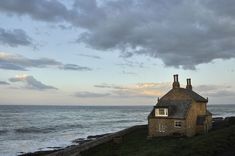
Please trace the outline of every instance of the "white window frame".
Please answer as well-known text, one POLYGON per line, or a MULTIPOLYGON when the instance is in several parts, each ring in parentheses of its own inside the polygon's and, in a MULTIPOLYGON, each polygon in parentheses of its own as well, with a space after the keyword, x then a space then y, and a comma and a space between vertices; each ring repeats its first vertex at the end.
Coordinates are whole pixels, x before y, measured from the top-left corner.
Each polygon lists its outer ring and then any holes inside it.
POLYGON ((174 121, 174 127, 177 128, 181 128, 182 126, 182 121, 176 120, 178 121, 174 121))
POLYGON ((168 115, 168 108, 155 108, 155 116, 157 117, 158 116, 163 117, 167 117, 168 115), (163 109, 164 113, 165 114, 160 114, 160 109, 163 109))

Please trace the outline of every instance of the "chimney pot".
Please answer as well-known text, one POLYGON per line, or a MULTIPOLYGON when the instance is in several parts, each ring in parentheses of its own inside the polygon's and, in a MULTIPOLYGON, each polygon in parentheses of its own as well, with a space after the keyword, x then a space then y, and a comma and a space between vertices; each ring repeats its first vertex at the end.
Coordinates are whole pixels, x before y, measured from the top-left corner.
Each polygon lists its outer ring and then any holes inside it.
POLYGON ((173 75, 174 79, 173 85, 173 89, 178 88, 180 88, 180 85, 178 79, 178 74, 174 74, 176 75, 173 75))
POLYGON ((187 84, 186 89, 188 89, 192 90, 191 79, 189 77, 187 80, 187 84))

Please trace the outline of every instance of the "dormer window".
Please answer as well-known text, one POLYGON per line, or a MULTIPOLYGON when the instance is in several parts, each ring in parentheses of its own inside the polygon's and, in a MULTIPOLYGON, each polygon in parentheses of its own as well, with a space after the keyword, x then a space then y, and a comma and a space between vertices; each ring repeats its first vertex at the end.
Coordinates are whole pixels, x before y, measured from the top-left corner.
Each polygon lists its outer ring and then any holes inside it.
POLYGON ((168 116, 168 108, 156 108, 155 111, 155 116, 161 116, 165 117, 168 116))

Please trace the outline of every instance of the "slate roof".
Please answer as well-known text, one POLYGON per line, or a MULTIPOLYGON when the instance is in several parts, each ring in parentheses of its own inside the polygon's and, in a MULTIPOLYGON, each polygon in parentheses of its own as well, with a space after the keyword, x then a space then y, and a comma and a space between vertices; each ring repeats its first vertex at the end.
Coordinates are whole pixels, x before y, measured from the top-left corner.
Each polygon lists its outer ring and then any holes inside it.
POLYGON ((166 118, 173 118, 184 119, 192 103, 192 99, 193 100, 197 102, 208 102, 208 100, 198 94, 190 89, 180 88, 174 88, 172 89, 160 99, 152 111, 149 115, 149 117, 154 117, 155 115, 155 111, 154 113, 155 108, 168 108, 168 117, 166 118), (183 94, 188 96, 190 98, 179 100, 172 100, 165 97, 167 97, 172 94, 174 94, 175 90, 178 94, 183 94), (169 100, 166 100, 167 99, 169 100))
POLYGON ((191 105, 192 101, 193 100, 160 100, 154 108, 168 108, 168 117, 166 118, 175 118, 184 119, 186 116, 187 112, 191 105))
POLYGON ((173 91, 174 93, 174 90, 178 90, 176 91, 182 94, 185 94, 189 96, 190 96, 190 99, 191 97, 194 101, 199 102, 208 102, 208 100, 198 94, 192 90, 183 88, 179 88, 175 89, 171 89, 167 94, 162 97, 163 99, 166 95, 167 97, 169 93, 170 95, 173 91))
POLYGON ((197 102, 208 102, 208 99, 206 99, 198 94, 192 90, 188 89, 180 88, 181 90, 187 94, 194 100, 197 102))

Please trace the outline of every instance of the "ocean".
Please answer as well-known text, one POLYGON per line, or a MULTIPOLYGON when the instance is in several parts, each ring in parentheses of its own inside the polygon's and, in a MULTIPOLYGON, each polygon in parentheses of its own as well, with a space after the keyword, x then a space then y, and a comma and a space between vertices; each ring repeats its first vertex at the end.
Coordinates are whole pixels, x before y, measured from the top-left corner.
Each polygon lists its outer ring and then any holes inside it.
MULTIPOLYGON (((21 106, 5 105, 0 105, 0 156, 14 156, 23 153, 32 152, 40 150, 47 150, 54 149, 58 147, 65 147, 73 144, 72 141, 78 138, 85 138, 90 135, 94 135, 115 132, 126 128, 135 125, 147 124, 147 117, 153 106, 27 106, 19 105, 21 106)), ((235 104, 233 105, 208 105, 208 109, 213 113, 213 117, 220 117, 235 116, 235 104)))

